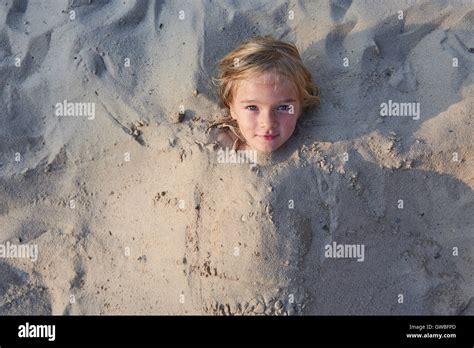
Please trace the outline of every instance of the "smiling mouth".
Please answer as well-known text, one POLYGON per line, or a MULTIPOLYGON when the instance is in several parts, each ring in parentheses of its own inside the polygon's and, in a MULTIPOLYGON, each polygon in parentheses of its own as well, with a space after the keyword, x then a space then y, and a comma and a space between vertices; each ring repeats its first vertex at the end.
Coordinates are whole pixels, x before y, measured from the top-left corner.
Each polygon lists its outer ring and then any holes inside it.
POLYGON ((258 136, 264 139, 265 140, 270 141, 274 139, 280 135, 278 134, 274 135, 264 135, 258 136))

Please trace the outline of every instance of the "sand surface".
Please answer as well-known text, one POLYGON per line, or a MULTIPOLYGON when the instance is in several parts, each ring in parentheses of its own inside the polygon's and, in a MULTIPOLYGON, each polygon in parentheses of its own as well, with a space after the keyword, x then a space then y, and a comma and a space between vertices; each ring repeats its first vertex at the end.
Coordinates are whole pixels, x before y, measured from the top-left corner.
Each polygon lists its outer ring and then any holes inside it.
POLYGON ((0 314, 7 314, 445 314, 474 314, 474 125, 474 37, 474 2, 470 1, 164 1, 0 1, 0 244, 37 245, 39 259, 5 257, 0 259, 0 314), (266 34, 295 43, 321 89, 321 108, 304 115, 293 138, 275 154, 258 157, 258 165, 218 163, 216 143, 206 128, 222 114, 211 80, 217 60, 248 38, 266 34), (420 103, 420 118, 380 116, 380 105, 390 101, 420 103), (327 258, 324 247, 332 243, 365 245, 365 260, 327 258), (56 116, 55 105, 64 101, 95 104, 95 117, 56 116), (186 112, 180 123, 178 113, 182 104, 186 112))

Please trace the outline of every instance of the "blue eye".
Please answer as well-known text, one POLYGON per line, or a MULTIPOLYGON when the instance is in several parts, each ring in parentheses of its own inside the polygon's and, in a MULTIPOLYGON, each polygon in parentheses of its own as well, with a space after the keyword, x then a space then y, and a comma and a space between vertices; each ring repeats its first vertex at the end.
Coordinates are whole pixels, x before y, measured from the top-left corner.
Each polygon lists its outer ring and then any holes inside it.
MULTIPOLYGON (((281 105, 276 108, 280 111, 284 111, 287 112, 292 110, 292 105, 281 105)), ((257 111, 257 106, 253 105, 249 105, 244 108, 250 111, 257 111)))
POLYGON ((278 107, 284 107, 286 108, 281 111, 289 111, 290 109, 290 105, 281 105, 278 107))

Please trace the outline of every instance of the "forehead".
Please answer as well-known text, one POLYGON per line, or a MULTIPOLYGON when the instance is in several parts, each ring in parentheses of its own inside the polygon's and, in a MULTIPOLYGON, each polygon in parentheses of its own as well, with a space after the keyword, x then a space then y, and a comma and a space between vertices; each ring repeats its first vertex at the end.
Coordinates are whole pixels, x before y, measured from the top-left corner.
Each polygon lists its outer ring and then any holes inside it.
POLYGON ((265 99, 296 97, 294 82, 291 79, 284 75, 273 72, 267 72, 256 76, 238 81, 239 82, 236 88, 235 99, 240 100, 249 98, 252 99, 261 99, 256 97, 257 94, 265 99))

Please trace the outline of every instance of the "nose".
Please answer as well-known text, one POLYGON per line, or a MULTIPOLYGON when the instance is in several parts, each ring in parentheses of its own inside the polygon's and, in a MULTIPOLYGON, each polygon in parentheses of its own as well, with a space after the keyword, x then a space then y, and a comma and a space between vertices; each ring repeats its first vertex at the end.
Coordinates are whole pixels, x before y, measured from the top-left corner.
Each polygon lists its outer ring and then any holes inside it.
POLYGON ((269 131, 273 129, 276 125, 276 118, 273 110, 266 110, 261 112, 259 119, 260 127, 266 131, 269 131))

